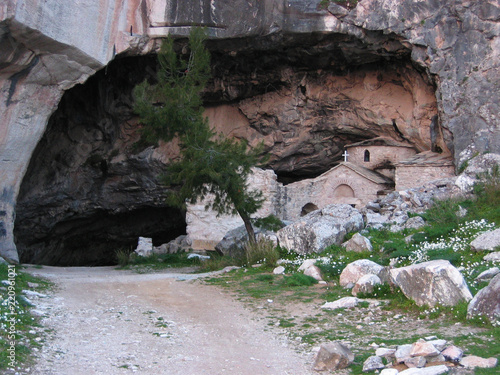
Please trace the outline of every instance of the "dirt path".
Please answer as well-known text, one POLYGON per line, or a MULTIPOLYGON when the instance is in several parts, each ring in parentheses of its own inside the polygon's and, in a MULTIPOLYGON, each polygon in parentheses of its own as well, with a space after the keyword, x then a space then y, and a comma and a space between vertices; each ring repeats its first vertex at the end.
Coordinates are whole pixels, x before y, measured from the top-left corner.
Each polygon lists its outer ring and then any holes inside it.
POLYGON ((135 372, 142 374, 253 374, 312 374, 309 357, 295 352, 284 336, 272 331, 265 320, 260 320, 241 304, 212 286, 206 285, 196 280, 190 275, 168 273, 136 274, 126 271, 118 271, 110 267, 88 268, 67 268, 45 267, 41 269, 29 268, 28 272, 50 279, 58 286, 51 297, 37 300, 37 310, 45 311, 44 326, 53 330, 52 337, 38 354, 38 363, 32 370, 32 374, 125 374, 135 372))

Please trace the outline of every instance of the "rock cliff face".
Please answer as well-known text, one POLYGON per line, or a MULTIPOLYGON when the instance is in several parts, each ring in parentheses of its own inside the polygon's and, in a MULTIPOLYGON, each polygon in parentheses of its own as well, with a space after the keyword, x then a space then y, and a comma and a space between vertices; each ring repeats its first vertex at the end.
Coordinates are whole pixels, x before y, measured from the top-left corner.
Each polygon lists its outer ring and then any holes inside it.
MULTIPOLYGON (((321 173, 336 162, 345 144, 380 135, 409 139, 419 150, 430 149, 429 121, 437 113, 439 148, 452 151, 457 164, 474 152, 500 152, 498 108, 500 8, 496 0, 475 1, 465 0, 415 2, 407 0, 360 0, 354 9, 346 9, 331 2, 327 9, 320 9, 319 0, 212 1, 134 0, 121 5, 102 1, 91 6, 78 1, 57 1, 16 0, 0 6, 0 110, 3 118, 0 133, 0 254, 16 261, 17 252, 13 234, 15 214, 17 243, 24 254, 23 259, 57 263, 67 247, 68 234, 79 228, 82 235, 68 242, 76 243, 87 237, 79 222, 96 222, 95 217, 127 222, 137 213, 164 209, 155 179, 162 162, 175 155, 175 146, 163 145, 162 151, 128 149, 134 138, 135 121, 131 113, 130 92, 131 84, 149 74, 154 75, 155 64, 144 57, 119 57, 140 55, 157 48, 157 38, 167 35, 186 35, 191 24, 207 26, 211 37, 214 79, 206 93, 207 115, 224 133, 256 142, 263 139, 272 157, 270 165, 281 177, 303 177, 321 173), (107 65, 112 58, 116 62, 84 85, 68 90, 107 65)), ((173 233, 184 225, 180 212, 159 216, 171 216, 182 225, 165 224, 173 233)), ((114 238, 103 231, 90 230, 96 239, 114 238)), ((141 226, 128 225, 124 231, 132 237, 141 226)))

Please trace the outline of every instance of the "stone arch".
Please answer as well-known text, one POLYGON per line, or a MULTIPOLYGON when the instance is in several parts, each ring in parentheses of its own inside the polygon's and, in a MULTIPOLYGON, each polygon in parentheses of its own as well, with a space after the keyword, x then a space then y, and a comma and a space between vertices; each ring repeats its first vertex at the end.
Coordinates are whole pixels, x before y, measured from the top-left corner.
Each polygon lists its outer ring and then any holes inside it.
POLYGON ((318 206, 313 203, 309 202, 311 203, 308 203, 302 207, 300 217, 304 216, 311 212, 319 209, 318 206))
POLYGON ((348 186, 350 185, 344 183, 337 186, 334 190, 334 197, 337 198, 353 198, 355 197, 355 193, 351 186, 348 186))

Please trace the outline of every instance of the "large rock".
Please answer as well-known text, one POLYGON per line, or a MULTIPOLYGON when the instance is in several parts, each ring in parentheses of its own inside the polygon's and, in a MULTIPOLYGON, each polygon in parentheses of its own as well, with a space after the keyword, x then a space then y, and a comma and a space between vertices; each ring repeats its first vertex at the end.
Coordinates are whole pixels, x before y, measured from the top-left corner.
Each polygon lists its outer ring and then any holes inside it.
POLYGON ((356 296, 360 293, 372 293, 374 290, 375 285, 379 285, 382 283, 379 277, 375 275, 371 274, 369 274, 361 277, 355 284, 352 290, 352 295, 356 296))
POLYGON ((347 265, 342 272, 340 276, 339 282, 341 286, 345 287, 352 283, 353 287, 363 276, 368 275, 375 275, 379 277, 379 279, 385 279, 384 275, 385 269, 384 267, 374 262, 367 259, 362 259, 353 262, 347 265))
POLYGON ((351 350, 340 342, 332 342, 330 343, 322 344, 319 351, 316 356, 313 367, 317 371, 334 371, 348 367, 354 360, 354 355, 351 350))
POLYGON ((500 228, 490 231, 489 231, 480 235, 473 240, 470 245, 472 250, 479 251, 492 251, 500 247, 500 228))
POLYGON ((347 233, 361 230, 364 224, 362 215, 359 211, 349 205, 342 204, 340 205, 330 205, 320 210, 315 211, 305 216, 300 220, 278 231, 277 234, 280 246, 296 252, 300 254, 317 253, 334 244, 340 245, 347 233))
POLYGON ((500 275, 496 275, 487 286, 479 291, 469 303, 467 311, 467 317, 470 318, 477 316, 484 316, 488 318, 492 321, 500 321, 500 275))
POLYGON ((390 270, 390 274, 394 283, 400 287, 405 296, 415 301, 417 305, 421 306, 426 305, 433 306, 438 305, 453 306, 463 301, 469 301, 472 296, 461 273, 448 261, 444 260, 436 260, 390 270))
MULTIPOLYGON (((248 233, 243 225, 227 232, 220 242, 215 246, 215 250, 221 254, 236 257, 241 256, 244 252, 244 247, 249 241, 248 233)), ((256 235, 257 240, 261 239, 265 241, 269 241, 275 244, 276 236, 274 232, 268 231, 254 226, 254 231, 256 235)))
POLYGON ((342 244, 342 246, 346 248, 347 251, 360 252, 372 251, 373 249, 370 240, 359 233, 355 233, 352 238, 342 244))
POLYGON ((137 248, 134 251, 137 255, 143 257, 147 257, 153 254, 153 242, 151 238, 141 237, 139 237, 138 242, 137 248))

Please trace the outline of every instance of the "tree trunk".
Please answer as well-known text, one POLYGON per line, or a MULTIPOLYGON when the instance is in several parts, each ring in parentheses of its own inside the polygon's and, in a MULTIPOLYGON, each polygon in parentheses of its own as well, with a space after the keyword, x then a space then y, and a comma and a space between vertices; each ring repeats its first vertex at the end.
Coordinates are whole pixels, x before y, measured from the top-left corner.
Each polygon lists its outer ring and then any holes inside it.
POLYGON ((256 243, 256 238, 253 226, 252 225, 250 217, 244 212, 240 211, 238 211, 238 212, 244 223, 249 239, 250 243, 256 243))

